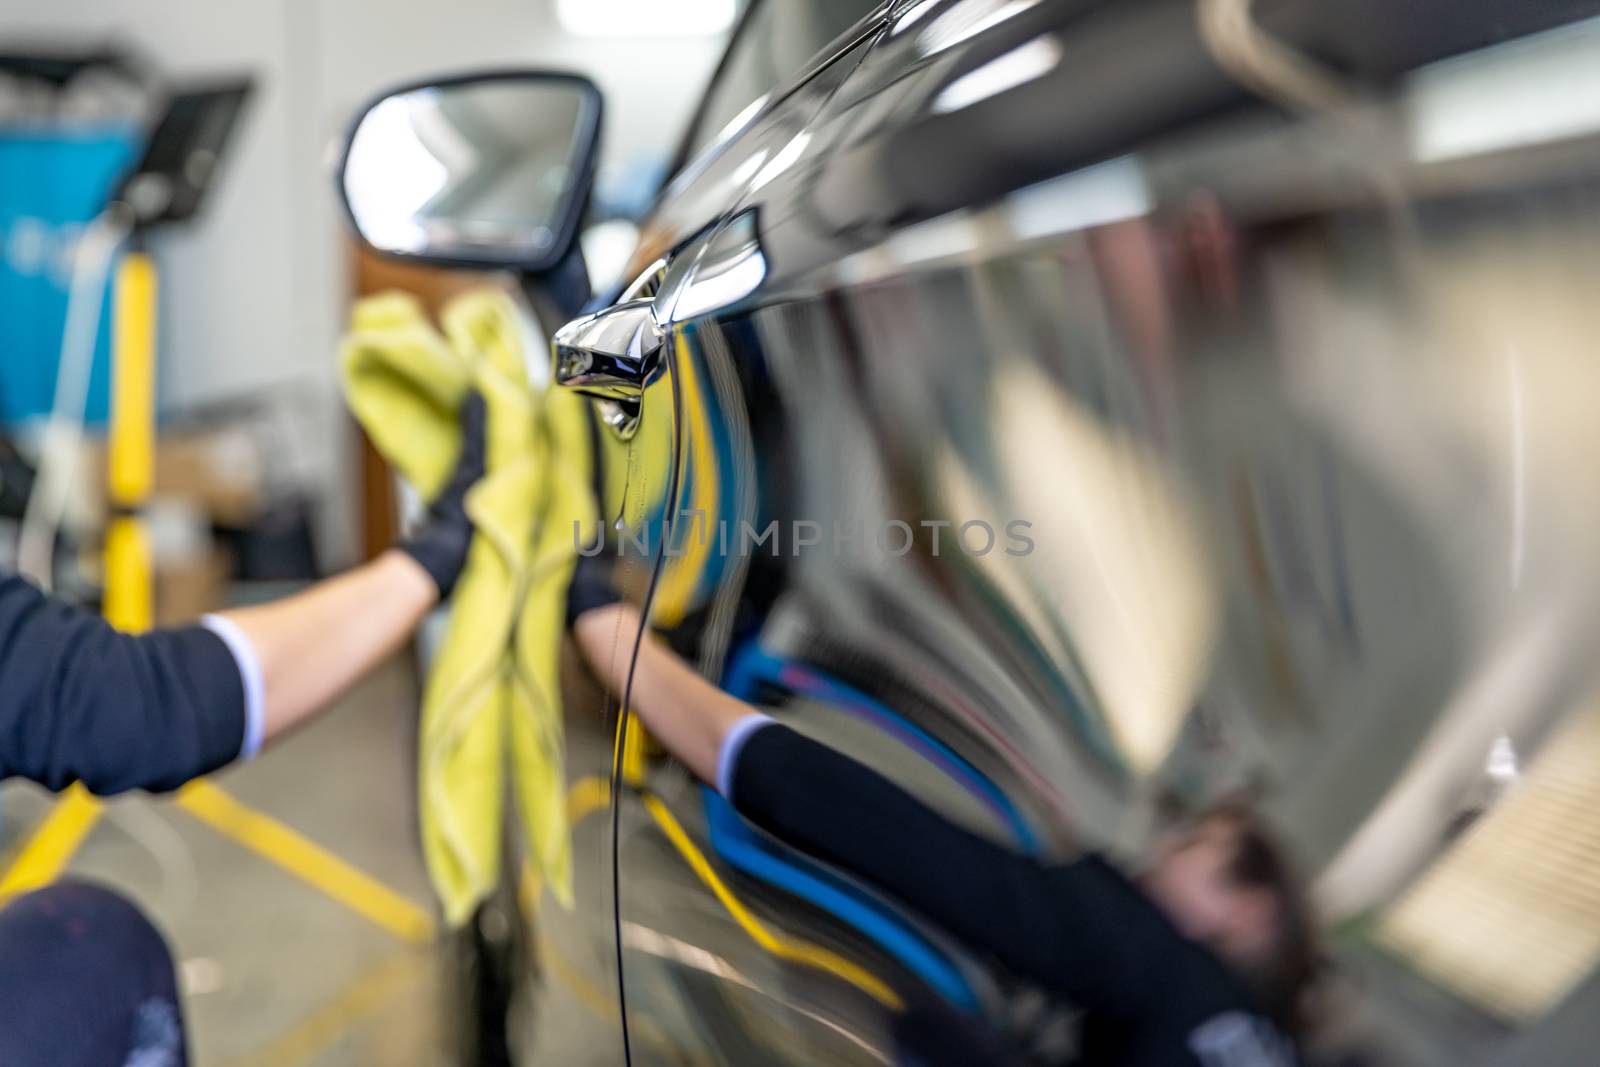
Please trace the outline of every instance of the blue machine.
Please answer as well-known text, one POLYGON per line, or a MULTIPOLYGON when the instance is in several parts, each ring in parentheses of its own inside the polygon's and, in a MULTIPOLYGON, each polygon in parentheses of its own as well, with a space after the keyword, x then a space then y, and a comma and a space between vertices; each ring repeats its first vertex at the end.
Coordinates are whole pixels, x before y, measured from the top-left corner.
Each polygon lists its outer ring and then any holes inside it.
MULTIPOLYGON (((12 424, 48 413, 52 405, 74 248, 84 226, 104 208, 117 182, 134 161, 143 141, 136 124, 85 124, 62 127, 34 123, 10 129, 0 124, 0 424, 12 424)), ((111 299, 104 299, 86 411, 88 423, 103 423, 108 415, 111 299)))

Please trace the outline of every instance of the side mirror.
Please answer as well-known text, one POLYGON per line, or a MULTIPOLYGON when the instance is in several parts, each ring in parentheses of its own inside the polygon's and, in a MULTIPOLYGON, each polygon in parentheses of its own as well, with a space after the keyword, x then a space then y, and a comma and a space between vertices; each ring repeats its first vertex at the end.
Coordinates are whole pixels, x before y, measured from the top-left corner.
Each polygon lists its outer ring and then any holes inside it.
POLYGON ((538 273, 554 268, 571 248, 588 194, 597 154, 602 97, 592 81, 577 75, 529 71, 469 75, 405 87, 379 97, 358 115, 346 140, 337 183, 349 220, 365 244, 383 255, 442 264, 538 273))

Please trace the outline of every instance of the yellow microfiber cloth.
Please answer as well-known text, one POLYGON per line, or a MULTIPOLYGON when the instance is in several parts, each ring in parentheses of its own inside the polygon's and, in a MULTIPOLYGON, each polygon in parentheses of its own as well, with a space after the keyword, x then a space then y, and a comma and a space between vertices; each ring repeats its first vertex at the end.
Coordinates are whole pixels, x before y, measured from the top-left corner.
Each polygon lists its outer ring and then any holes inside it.
POLYGON ((450 624, 425 687, 420 738, 420 816, 424 857, 449 923, 462 923, 499 882, 506 767, 511 768, 531 860, 562 905, 572 905, 571 847, 566 815, 559 661, 567 588, 576 559, 576 534, 588 545, 596 530, 590 429, 584 399, 561 389, 531 390, 515 307, 505 294, 487 289, 458 298, 441 313, 442 337, 412 298, 392 292, 358 302, 340 359, 348 404, 379 450, 426 498, 445 484, 461 445, 456 413, 467 389, 477 387, 486 402, 486 474, 465 500, 476 531, 454 598, 450 624))

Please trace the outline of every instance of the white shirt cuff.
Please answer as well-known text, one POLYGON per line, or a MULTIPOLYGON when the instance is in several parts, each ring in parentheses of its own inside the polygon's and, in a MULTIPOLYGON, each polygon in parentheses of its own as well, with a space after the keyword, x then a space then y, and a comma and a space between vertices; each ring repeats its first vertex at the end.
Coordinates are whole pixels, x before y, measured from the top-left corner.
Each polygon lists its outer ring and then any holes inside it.
POLYGON ((245 729, 239 755, 239 760, 248 760, 258 752, 262 744, 264 727, 264 682, 260 662, 255 650, 242 630, 230 620, 220 615, 208 614, 201 617, 200 624, 215 634, 225 643, 234 659, 239 673, 244 693, 245 729))
POLYGON ((753 734, 763 727, 773 724, 776 720, 764 713, 752 712, 738 719, 724 736, 719 747, 716 774, 717 790, 730 801, 738 757, 744 745, 753 734))

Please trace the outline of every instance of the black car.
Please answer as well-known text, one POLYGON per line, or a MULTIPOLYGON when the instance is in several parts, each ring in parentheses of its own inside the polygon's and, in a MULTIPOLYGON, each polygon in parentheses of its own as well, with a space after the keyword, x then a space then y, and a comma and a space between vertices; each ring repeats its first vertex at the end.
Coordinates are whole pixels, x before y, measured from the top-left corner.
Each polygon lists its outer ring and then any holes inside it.
MULTIPOLYGON (((1600 1019, 1600 729, 1595 726, 1595 455, 1600 224, 1600 9, 1594 3, 1178 0, 768 0, 750 3, 691 124, 620 292, 591 295, 578 246, 600 129, 600 94, 575 75, 497 71, 398 90, 415 130, 444 128, 467 147, 410 199, 345 186, 353 225, 379 252, 516 272, 556 347, 555 380, 594 397, 595 429, 625 461, 627 485, 608 515, 639 536, 631 586, 657 631, 708 680, 868 763, 957 823, 1023 853, 1050 859, 1092 841, 1130 858, 1175 815, 1246 796, 1292 844, 1327 932, 1322 1028, 1304 1054, 1429 1064, 1591 1062, 1600 1019)), ((479 1007, 521 1063, 1071 1062, 1074 1006, 1047 995, 871 883, 757 831, 655 748, 575 666, 568 702, 578 913, 525 907, 520 922, 479 923, 484 987, 517 991, 479 1007), (540 1020, 571 1011, 594 1023, 582 1047, 556 1047, 540 1020)), ((361 121, 345 158, 350 167, 385 134, 361 121)))

